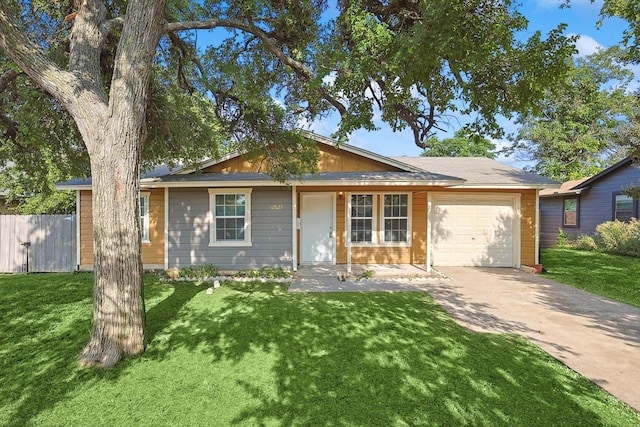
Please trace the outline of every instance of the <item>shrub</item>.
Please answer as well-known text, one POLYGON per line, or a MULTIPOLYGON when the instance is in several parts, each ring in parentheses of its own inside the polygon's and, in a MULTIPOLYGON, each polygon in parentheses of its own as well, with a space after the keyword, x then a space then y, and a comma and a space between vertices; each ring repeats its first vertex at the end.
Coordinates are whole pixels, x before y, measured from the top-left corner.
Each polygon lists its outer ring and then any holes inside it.
POLYGON ((575 248, 581 250, 590 251, 594 251, 598 250, 598 245, 593 237, 583 234, 576 239, 575 244, 575 248))
POLYGON ((561 227, 559 230, 559 234, 557 238, 557 247, 564 248, 571 248, 575 247, 576 235, 571 233, 566 233, 561 227))
POLYGON ((284 270, 283 268, 279 267, 274 267, 264 266, 258 270, 254 270, 250 269, 239 270, 235 275, 235 277, 250 278, 263 278, 270 279, 289 278, 291 274, 288 270, 284 270))
POLYGON ((633 219, 629 222, 611 221, 600 224, 596 228, 596 237, 600 247, 603 251, 615 254, 625 255, 629 256, 640 257, 640 221, 633 219))
POLYGON ((181 277, 193 279, 203 279, 210 278, 218 276, 218 271, 216 267, 212 264, 208 263, 209 264, 198 265, 185 267, 179 270, 179 276, 181 277))

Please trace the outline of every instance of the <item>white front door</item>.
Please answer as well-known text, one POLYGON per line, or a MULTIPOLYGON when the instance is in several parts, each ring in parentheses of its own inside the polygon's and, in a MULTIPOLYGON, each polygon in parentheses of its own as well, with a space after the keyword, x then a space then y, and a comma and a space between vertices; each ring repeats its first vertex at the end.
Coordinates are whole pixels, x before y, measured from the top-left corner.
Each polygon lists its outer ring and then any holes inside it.
POLYGON ((301 233, 301 263, 306 264, 310 264, 335 263, 335 221, 334 217, 335 207, 335 194, 331 193, 303 193, 301 196, 301 233))

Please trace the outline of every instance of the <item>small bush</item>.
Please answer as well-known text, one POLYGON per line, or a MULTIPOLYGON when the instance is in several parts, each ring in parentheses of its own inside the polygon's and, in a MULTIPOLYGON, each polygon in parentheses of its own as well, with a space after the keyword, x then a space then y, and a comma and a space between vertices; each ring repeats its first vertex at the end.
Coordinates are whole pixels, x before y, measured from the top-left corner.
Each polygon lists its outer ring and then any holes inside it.
POLYGON ((593 237, 584 234, 577 237, 575 244, 575 248, 580 250, 591 251, 595 251, 599 249, 598 245, 593 237))
POLYGON ((640 257, 640 221, 633 219, 629 222, 611 221, 600 224, 596 228, 596 239, 601 249, 605 252, 636 257, 640 257))
POLYGON ((557 247, 562 248, 574 248, 577 237, 576 235, 571 233, 567 233, 560 227, 556 243, 557 247))
POLYGON ((239 270, 235 275, 235 277, 250 278, 264 278, 269 279, 290 278, 290 272, 280 267, 276 267, 262 266, 259 270, 255 270, 249 269, 239 270))
POLYGON ((194 279, 204 279, 218 276, 218 271, 216 267, 212 264, 208 263, 208 264, 199 265, 184 267, 179 270, 179 277, 194 279))

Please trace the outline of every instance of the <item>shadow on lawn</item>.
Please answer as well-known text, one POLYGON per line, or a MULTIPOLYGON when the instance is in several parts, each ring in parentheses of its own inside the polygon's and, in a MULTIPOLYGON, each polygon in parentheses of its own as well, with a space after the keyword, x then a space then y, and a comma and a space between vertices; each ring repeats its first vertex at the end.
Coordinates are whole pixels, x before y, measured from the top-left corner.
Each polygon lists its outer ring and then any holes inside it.
MULTIPOLYGON (((418 293, 322 294, 290 295, 280 286, 247 283, 224 286, 212 296, 199 295, 179 315, 179 321, 162 331, 162 341, 151 346, 146 356, 161 361, 174 349, 183 347, 215 361, 239 361, 256 351, 275 354, 276 360, 272 373, 275 380, 275 394, 243 378, 237 382, 259 404, 253 405, 238 399, 238 413, 233 424, 322 425, 457 425, 470 424, 555 425, 560 419, 565 425, 608 424, 589 407, 607 404, 605 395, 588 381, 557 365, 551 357, 517 337, 472 334, 457 326, 427 295, 418 293)), ((182 299, 189 300, 189 292, 182 299)))
MULTIPOLYGON (((41 412, 53 407, 76 389, 93 381, 118 379, 137 358, 127 359, 111 370, 83 369, 78 365, 78 354, 89 338, 91 330, 93 274, 40 274, 36 275, 15 275, 2 277, 2 294, 0 300, 0 344, 0 371, 2 378, 0 385, 0 424, 3 424, 3 411, 8 425, 23 426, 41 412)), ((193 286, 176 288, 168 297, 164 297, 171 286, 156 283, 145 288, 145 300, 150 301, 163 299, 148 311, 149 337, 174 320, 181 308, 201 289, 193 286)))

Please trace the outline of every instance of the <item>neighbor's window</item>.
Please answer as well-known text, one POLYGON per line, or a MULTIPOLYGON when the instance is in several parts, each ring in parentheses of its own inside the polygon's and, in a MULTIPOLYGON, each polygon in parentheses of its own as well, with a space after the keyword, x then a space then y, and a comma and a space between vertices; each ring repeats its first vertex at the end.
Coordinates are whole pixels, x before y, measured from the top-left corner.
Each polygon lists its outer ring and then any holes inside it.
POLYGON ((141 238, 142 242, 150 242, 149 212, 149 208, 150 192, 140 192, 140 216, 141 234, 141 238))
POLYGON ((235 189, 229 190, 209 189, 210 196, 211 226, 210 245, 247 245, 251 243, 250 232, 250 199, 251 191, 247 189, 235 189))
POLYGON ((351 197, 351 241, 354 243, 373 243, 374 209, 374 196, 371 194, 353 194, 351 197))
POLYGON ((633 216, 633 204, 634 202, 632 198, 626 195, 622 194, 616 194, 614 197, 614 220, 623 221, 625 222, 630 221, 633 216))
POLYGON ((383 236, 384 242, 403 243, 408 243, 409 233, 409 199, 408 194, 385 194, 383 197, 383 236))
POLYGON ((578 227, 578 197, 568 197, 563 199, 563 226, 568 227, 578 227))

